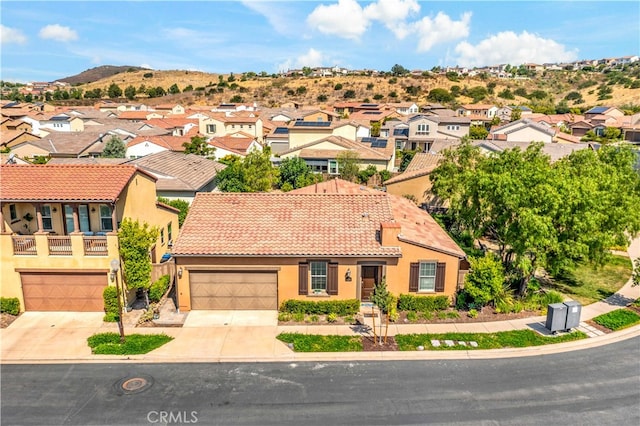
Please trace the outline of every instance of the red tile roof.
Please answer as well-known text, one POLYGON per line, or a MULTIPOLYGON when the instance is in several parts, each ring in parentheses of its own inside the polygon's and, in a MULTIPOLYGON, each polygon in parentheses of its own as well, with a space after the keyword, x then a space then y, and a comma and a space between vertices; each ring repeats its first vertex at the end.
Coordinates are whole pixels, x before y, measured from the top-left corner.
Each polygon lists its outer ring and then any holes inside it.
POLYGON ((383 247, 375 237, 381 223, 393 220, 390 206, 386 195, 294 194, 261 193, 257 194, 211 193, 197 193, 181 232, 173 247, 173 255, 239 256, 400 256, 400 247, 383 247))
POLYGON ((367 194, 365 193, 381 194, 381 191, 362 185, 357 184, 338 178, 327 180, 322 182, 289 191, 290 194, 367 194))
POLYGON ((22 165, 1 165, 0 170, 0 200, 5 201, 99 201, 112 202, 116 200, 137 171, 149 176, 155 181, 154 177, 133 166, 123 165, 34 165, 30 166, 22 165))

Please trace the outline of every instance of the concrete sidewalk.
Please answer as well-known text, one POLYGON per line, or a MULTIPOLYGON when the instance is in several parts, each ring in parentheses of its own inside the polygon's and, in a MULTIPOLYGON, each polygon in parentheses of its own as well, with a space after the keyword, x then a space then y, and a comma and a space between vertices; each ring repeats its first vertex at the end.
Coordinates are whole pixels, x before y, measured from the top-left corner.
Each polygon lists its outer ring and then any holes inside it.
MULTIPOLYGON (((526 356, 563 352, 607 344, 624 339, 640 336, 640 325, 617 332, 604 334, 587 325, 586 321, 596 316, 622 307, 640 297, 640 286, 634 288, 630 279, 614 296, 582 308, 580 329, 591 338, 568 343, 518 349, 394 352, 320 353, 295 353, 275 337, 282 332, 297 332, 306 334, 343 335, 372 334, 368 326, 324 325, 278 326, 276 311, 191 311, 182 327, 125 327, 125 334, 144 334, 165 333, 175 339, 149 354, 122 357, 93 355, 85 340, 93 334, 108 331, 118 332, 116 323, 102 323, 103 313, 25 312, 7 328, 0 330, 0 359, 2 363, 113 362, 256 362, 274 362, 352 360, 468 359, 526 356)), ((392 336, 398 334, 459 332, 481 333, 525 329, 532 329, 545 333, 545 317, 532 317, 517 320, 475 323, 420 324, 390 324, 388 334, 392 336)), ((640 239, 635 239, 629 248, 630 259, 640 258, 640 239)))

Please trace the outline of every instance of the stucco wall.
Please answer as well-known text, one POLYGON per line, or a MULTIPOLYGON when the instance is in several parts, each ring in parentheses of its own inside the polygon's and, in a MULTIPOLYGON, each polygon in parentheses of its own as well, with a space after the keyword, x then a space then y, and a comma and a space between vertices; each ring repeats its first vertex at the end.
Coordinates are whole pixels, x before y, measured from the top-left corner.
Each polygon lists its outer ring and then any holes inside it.
POLYGON ((426 175, 390 184, 385 185, 388 193, 399 196, 409 195, 413 195, 419 203, 427 202, 427 197, 424 193, 431 188, 431 183, 428 175, 426 175))

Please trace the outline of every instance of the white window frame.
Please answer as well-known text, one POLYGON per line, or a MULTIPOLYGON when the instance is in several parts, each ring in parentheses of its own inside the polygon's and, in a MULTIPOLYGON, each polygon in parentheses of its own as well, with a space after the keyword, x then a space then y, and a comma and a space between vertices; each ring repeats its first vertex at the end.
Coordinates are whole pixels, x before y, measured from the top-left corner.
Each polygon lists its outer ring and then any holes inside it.
POLYGON ((47 204, 41 206, 41 211, 43 230, 50 231, 54 230, 53 229, 52 217, 51 212, 51 206, 47 204))
POLYGON ((161 229, 160 230, 160 237, 161 245, 164 245, 165 243, 164 228, 163 228, 161 229))
POLYGON ((328 160, 327 169, 329 174, 331 175, 335 175, 339 174, 338 160, 328 160))
POLYGON ((418 292, 435 292, 435 288, 437 268, 437 261, 423 261, 419 263, 418 288, 418 292))
POLYGON ((108 205, 102 203, 99 207, 100 220, 101 230, 103 231, 110 232, 114 231, 113 228, 112 220, 111 215, 112 214, 111 209, 108 205), (107 216, 102 213, 107 212, 108 212, 108 216, 107 216), (105 223, 107 223, 110 225, 106 226, 105 227, 105 223), (109 221, 105 222, 105 220, 109 221))
POLYGON ((311 293, 323 292, 327 292, 328 274, 328 262, 324 261, 309 261, 310 281, 310 289, 311 293))
POLYGON ((208 133, 215 134, 217 129, 217 125, 215 124, 207 124, 206 127, 206 132, 208 133))
POLYGON ((430 131, 429 130, 429 124, 423 123, 419 123, 417 126, 416 136, 417 135, 428 135, 430 131))
POLYGON ((167 225, 167 237, 170 245, 172 242, 172 224, 170 221, 167 225))

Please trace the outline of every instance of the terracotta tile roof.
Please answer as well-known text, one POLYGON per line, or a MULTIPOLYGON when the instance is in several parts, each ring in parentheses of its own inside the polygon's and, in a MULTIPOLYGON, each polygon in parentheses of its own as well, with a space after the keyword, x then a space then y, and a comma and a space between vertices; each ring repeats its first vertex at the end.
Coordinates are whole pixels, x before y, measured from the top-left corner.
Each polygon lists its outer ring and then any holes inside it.
POLYGON ((356 142, 340 136, 329 136, 288 150, 279 154, 282 155, 297 152, 299 157, 311 159, 311 158, 334 159, 340 153, 345 151, 338 148, 341 147, 358 152, 359 160, 389 160, 393 154, 394 149, 393 144, 387 143, 387 148, 372 148, 361 142, 356 142), (336 149, 315 149, 313 146, 324 142, 329 142, 337 146, 336 149))
POLYGON ((123 111, 118 115, 118 119, 125 120, 147 120, 147 116, 151 114, 156 114, 163 115, 159 112, 149 111, 123 111))
POLYGON ((255 139, 252 137, 224 136, 222 137, 214 137, 209 140, 209 144, 215 147, 230 151, 235 152, 242 155, 248 155, 248 150, 255 139))
POLYGON ((163 118, 156 118, 148 120, 147 121, 148 124, 166 129, 170 129, 178 127, 183 127, 189 124, 195 124, 197 128, 197 126, 199 121, 197 119, 175 118, 163 118))
POLYGON ((362 185, 357 184, 338 178, 328 180, 287 192, 290 194, 364 194, 368 193, 375 194, 380 194, 381 191, 362 185))
POLYGON ((23 165, 1 165, 0 172, 2 183, 0 190, 0 201, 95 201, 114 202, 132 178, 136 172, 146 173, 131 165, 35 165, 31 166, 23 165))
POLYGON ((403 197, 387 194, 391 204, 394 217, 396 222, 400 224, 401 230, 398 239, 405 242, 453 255, 460 258, 465 258, 466 254, 444 230, 431 216, 428 212, 419 208, 411 201, 403 197))
POLYGON ((131 160, 124 158, 115 158, 93 157, 70 158, 60 157, 55 157, 50 159, 47 163, 47 165, 89 165, 93 164, 108 165, 117 165, 125 163, 131 160))
POLYGON ((161 136, 138 136, 134 138, 127 143, 127 147, 132 147, 144 143, 149 142, 154 144, 165 148, 171 151, 183 152, 186 149, 182 146, 186 142, 190 142, 190 136, 174 136, 165 135, 161 136))
POLYGON ((440 160, 444 158, 444 156, 440 154, 428 153, 416 153, 404 173, 395 176, 384 182, 385 185, 392 184, 427 175, 433 171, 437 166, 440 160))
POLYGON ((376 237, 381 222, 387 222, 393 219, 391 208, 386 194, 376 195, 309 194, 245 193, 197 193, 187 218, 173 247, 173 255, 236 256, 360 256, 365 257, 400 256, 400 247, 381 246, 376 237))
POLYGON ((217 162, 197 155, 171 151, 163 151, 129 161, 127 164, 135 165, 155 176, 158 179, 155 187, 159 190, 165 190, 174 191, 178 190, 195 191, 199 190, 213 180, 219 171, 223 170, 226 166, 217 162))

